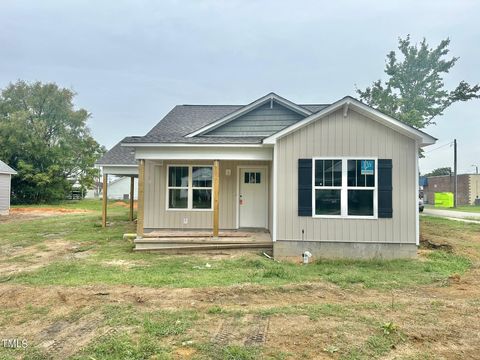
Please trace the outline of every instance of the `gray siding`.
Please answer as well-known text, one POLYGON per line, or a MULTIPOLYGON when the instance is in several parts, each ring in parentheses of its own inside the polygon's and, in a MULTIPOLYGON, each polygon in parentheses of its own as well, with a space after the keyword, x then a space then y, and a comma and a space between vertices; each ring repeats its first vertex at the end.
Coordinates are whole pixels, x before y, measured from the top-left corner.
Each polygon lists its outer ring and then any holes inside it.
POLYGON ((8 214, 8 211, 10 207, 10 193, 11 175, 9 174, 0 174, 0 214, 8 214))
POLYGON ((299 121, 305 117, 274 102, 273 107, 270 109, 270 101, 244 115, 237 118, 207 133, 206 135, 225 136, 269 136, 299 121))
MULTIPOLYGON (((147 160, 145 170, 145 218, 144 227, 147 229, 158 229, 162 228, 181 229, 210 229, 212 226, 213 211, 188 211, 166 210, 166 173, 167 165, 172 164, 199 164, 212 165, 212 161, 187 161, 183 160, 173 161, 165 161, 160 165, 154 161, 147 160), (188 224, 183 223, 183 218, 188 218, 188 224)), ((220 161, 220 196, 219 210, 220 214, 219 225, 221 229, 235 229, 237 225, 237 166, 242 165, 266 165, 270 166, 268 161, 250 161, 246 162, 236 161, 220 161), (231 176, 226 176, 226 169, 231 169, 231 176)))
POLYGON ((416 243, 416 208, 417 204, 415 164, 417 154, 414 141, 352 110, 348 111, 346 118, 340 110, 307 126, 279 140, 277 144, 278 181, 277 188, 277 240, 302 240, 301 233, 305 229, 305 240, 318 241, 347 242, 412 243, 416 243), (356 157, 369 156, 393 160, 393 219, 325 219, 297 216, 297 170, 299 158, 323 157, 325 156, 351 156, 356 157))

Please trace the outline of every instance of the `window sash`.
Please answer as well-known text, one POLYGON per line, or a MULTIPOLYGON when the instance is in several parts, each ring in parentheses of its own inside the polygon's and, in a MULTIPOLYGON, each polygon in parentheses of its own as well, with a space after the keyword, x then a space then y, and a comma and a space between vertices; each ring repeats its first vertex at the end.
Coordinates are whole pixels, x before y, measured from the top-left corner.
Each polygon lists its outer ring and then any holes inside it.
POLYGON ((171 211, 212 211, 214 199, 213 198, 213 166, 209 165, 184 165, 173 164, 167 165, 166 176, 167 185, 166 188, 166 210, 171 211), (188 167, 188 177, 187 186, 169 186, 169 175, 171 167, 188 167), (193 186, 193 168, 205 168, 211 168, 212 178, 212 186, 209 187, 193 186), (193 190, 210 190, 211 194, 211 203, 209 208, 198 208, 193 207, 193 190), (170 196, 170 190, 175 190, 173 189, 187 190, 187 208, 171 208, 169 196, 170 196))
POLYGON ((332 157, 312 158, 312 218, 338 218, 361 219, 378 219, 378 157, 363 157, 360 156, 356 157, 332 157), (371 187, 366 187, 348 186, 348 160, 375 160, 374 175, 374 182, 375 186, 371 187), (342 186, 317 186, 315 182, 316 168, 316 160, 342 160, 342 186), (341 215, 316 215, 316 198, 315 196, 316 190, 323 190, 341 190, 341 215), (367 216, 359 215, 348 215, 348 190, 366 190, 373 191, 373 216, 365 215, 367 216))

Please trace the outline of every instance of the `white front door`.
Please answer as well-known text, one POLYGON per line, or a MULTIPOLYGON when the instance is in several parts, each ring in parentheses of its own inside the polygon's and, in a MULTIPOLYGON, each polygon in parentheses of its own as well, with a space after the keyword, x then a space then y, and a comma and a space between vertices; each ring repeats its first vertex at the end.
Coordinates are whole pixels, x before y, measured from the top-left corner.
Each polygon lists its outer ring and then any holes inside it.
POLYGON ((267 181, 265 168, 241 168, 239 181, 239 215, 240 219, 239 223, 240 227, 250 227, 267 228, 267 181))

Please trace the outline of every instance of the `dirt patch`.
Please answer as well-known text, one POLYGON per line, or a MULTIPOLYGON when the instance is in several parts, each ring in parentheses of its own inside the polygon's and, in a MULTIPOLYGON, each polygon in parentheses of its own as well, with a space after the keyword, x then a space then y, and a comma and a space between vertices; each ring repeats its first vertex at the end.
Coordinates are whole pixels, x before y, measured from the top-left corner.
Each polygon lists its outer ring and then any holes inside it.
POLYGON ((88 213, 94 211, 83 209, 74 209, 60 208, 38 207, 26 207, 24 208, 21 207, 17 208, 11 208, 10 213, 14 215, 30 214, 40 216, 51 216, 69 214, 79 214, 88 213))
POLYGON ((41 246, 37 245, 25 246, 27 247, 7 245, 1 247, 0 258, 0 275, 10 277, 23 272, 32 271, 48 265, 54 261, 60 259, 70 259, 83 258, 90 255, 89 251, 78 252, 79 246, 67 241, 59 239, 53 239, 42 242, 41 246))
POLYGON ((53 208, 45 207, 23 207, 19 208, 15 207, 10 209, 10 214, 5 216, 0 216, 0 223, 6 223, 18 221, 25 221, 32 220, 44 217, 58 216, 74 214, 85 214, 95 212, 91 210, 79 209, 53 208))
MULTIPOLYGON (((30 307, 50 306, 52 310, 43 320, 8 325, 8 333, 21 334, 52 350, 55 358, 61 358, 80 349, 98 334, 95 329, 106 330, 100 314, 102 307, 108 304, 133 306, 136 312, 159 310, 194 310, 203 315, 202 319, 187 335, 195 342, 210 342, 217 345, 261 346, 294 354, 304 354, 305 358, 330 358, 330 354, 322 349, 343 349, 364 344, 372 333, 381 334, 381 324, 388 321, 395 323, 405 336, 406 343, 391 352, 396 355, 421 353, 430 347, 434 354, 448 358, 455 358, 454 354, 460 354, 464 359, 475 358, 479 348, 480 324, 478 317, 480 302, 480 274, 476 270, 447 287, 425 286, 391 292, 363 289, 342 289, 334 285, 321 283, 283 286, 274 289, 256 285, 233 286, 226 288, 176 289, 161 288, 157 289, 128 286, 96 286, 70 287, 56 286, 40 287, 0 284, 0 309, 20 309, 30 307), (83 320, 54 320, 76 313, 87 313, 83 320), (222 309, 222 313, 211 315, 209 311, 214 305, 222 309), (281 309, 270 315, 261 315, 271 308, 281 309)), ((178 355, 191 351, 188 347, 180 347, 173 352, 178 355)))
MULTIPOLYGON (((118 206, 126 208, 129 208, 130 206, 129 202, 117 201, 116 202, 112 204, 115 206, 118 206)), ((137 210, 138 206, 137 201, 134 201, 134 209, 137 210)))

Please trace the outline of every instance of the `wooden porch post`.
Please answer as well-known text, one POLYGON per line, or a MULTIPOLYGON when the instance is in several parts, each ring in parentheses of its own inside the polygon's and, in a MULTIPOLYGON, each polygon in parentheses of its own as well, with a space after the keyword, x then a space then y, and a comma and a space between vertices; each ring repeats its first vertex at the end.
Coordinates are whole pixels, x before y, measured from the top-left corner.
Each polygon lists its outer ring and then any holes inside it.
POLYGON ((137 238, 143 238, 144 232, 144 193, 145 171, 145 159, 141 159, 139 164, 138 187, 138 198, 137 202, 138 206, 137 213, 137 238))
POLYGON ((213 198, 214 202, 213 207, 214 212, 213 213, 213 237, 218 237, 219 235, 219 161, 215 159, 213 166, 213 198))
POLYGON ((106 228, 107 214, 107 195, 108 197, 107 190, 108 175, 103 173, 103 181, 102 188, 103 186, 102 195, 103 193, 102 200, 102 227, 106 228))
POLYGON ((129 220, 132 221, 133 221, 134 200, 134 177, 132 176, 129 178, 131 179, 130 184, 130 203, 129 220))

